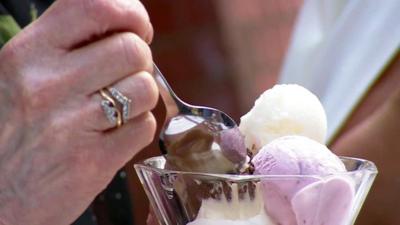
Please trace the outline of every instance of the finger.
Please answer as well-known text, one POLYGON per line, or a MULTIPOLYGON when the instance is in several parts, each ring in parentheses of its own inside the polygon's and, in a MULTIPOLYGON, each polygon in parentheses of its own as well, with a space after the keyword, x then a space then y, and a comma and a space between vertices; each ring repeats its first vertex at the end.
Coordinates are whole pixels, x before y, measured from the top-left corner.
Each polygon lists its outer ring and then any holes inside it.
POLYGON ((151 41, 153 34, 153 29, 146 11, 144 7, 140 1, 134 0, 58 0, 37 20, 35 24, 40 27, 41 33, 44 34, 45 41, 50 43, 57 47, 65 49, 69 49, 96 36, 100 36, 107 33, 118 31, 127 31, 135 33, 147 42, 151 41))
MULTIPOLYGON (((128 119, 134 118, 141 114, 154 108, 157 102, 158 98, 158 91, 157 86, 153 78, 149 73, 145 72, 141 72, 128 77, 118 82, 114 85, 111 86, 115 88, 125 96, 131 100, 130 105, 130 110, 128 119)), ((87 104, 90 109, 87 111, 88 125, 91 129, 99 131, 107 130, 115 126, 106 118, 100 103, 102 99, 101 95, 98 93, 96 93, 92 95, 91 94, 88 104, 87 104)))
POLYGON ((102 40, 100 40, 85 47, 81 48, 69 53, 66 57, 63 67, 68 69, 69 77, 74 86, 79 87, 80 91, 86 94, 92 93, 119 80, 128 75, 141 71, 147 71, 152 73, 152 60, 151 51, 148 45, 136 35, 132 33, 119 33, 102 40))
POLYGON ((142 149, 146 146, 150 144, 153 140, 156 129, 156 122, 154 117, 149 111, 137 117, 120 127, 114 130, 104 133, 101 138, 101 143, 103 147, 101 152, 99 153, 101 157, 100 161, 109 163, 110 166, 115 166, 115 169, 118 169, 128 162, 128 161, 142 149))

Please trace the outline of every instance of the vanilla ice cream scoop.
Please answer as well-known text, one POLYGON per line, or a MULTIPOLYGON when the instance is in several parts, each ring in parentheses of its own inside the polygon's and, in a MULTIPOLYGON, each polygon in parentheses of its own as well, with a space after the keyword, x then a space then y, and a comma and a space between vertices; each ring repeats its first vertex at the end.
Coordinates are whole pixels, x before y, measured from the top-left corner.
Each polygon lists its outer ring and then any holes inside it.
MULTIPOLYGON (((324 182, 323 177, 330 176, 340 176, 340 173, 347 172, 343 162, 324 145, 312 139, 303 136, 296 135, 292 136, 286 136, 278 138, 262 148, 252 161, 255 169, 254 173, 258 175, 289 175, 288 179, 272 180, 274 179, 262 181, 265 206, 266 211, 277 224, 286 225, 300 224, 315 225, 314 221, 323 221, 313 217, 309 218, 308 215, 315 215, 315 210, 312 203, 329 206, 329 201, 332 197, 337 199, 341 204, 349 206, 352 199, 352 192, 353 188, 352 184, 344 179, 335 179, 334 182, 324 182), (319 184, 312 188, 306 188, 315 183, 319 184), (326 197, 326 193, 332 194, 326 197), (307 224, 302 222, 307 220, 307 224), (305 176, 296 176, 298 175, 307 175, 305 176), (294 196, 297 196, 294 201, 294 196)), ((343 214, 348 208, 344 207, 342 211, 334 206, 325 209, 325 216, 334 212, 344 212, 337 216, 343 218, 343 214)))
POLYGON ((195 220, 186 225, 275 225, 264 211, 264 205, 259 185, 256 185, 255 194, 254 198, 250 198, 248 194, 243 197, 239 197, 239 190, 237 184, 231 184, 231 197, 229 200, 223 197, 219 199, 211 199, 203 200, 201 207, 195 220))
POLYGON ((239 129, 245 136, 245 141, 246 147, 256 154, 259 149, 273 140, 279 137, 289 135, 304 135, 321 143, 325 142, 327 127, 327 120, 325 112, 322 105, 316 96, 306 89, 298 85, 292 84, 284 84, 280 85, 276 85, 272 88, 266 91, 256 100, 255 104, 251 110, 241 118, 239 129))

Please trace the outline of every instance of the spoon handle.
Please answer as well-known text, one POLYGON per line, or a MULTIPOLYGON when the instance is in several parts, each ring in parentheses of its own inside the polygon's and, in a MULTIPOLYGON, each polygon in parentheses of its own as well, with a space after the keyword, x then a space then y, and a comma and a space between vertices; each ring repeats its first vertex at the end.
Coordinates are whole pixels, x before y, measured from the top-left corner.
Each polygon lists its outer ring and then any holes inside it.
POLYGON ((178 115, 181 110, 183 106, 182 102, 181 101, 174 92, 171 87, 168 83, 166 79, 156 65, 153 62, 154 77, 158 86, 160 94, 164 102, 166 109, 166 118, 168 119, 178 115))

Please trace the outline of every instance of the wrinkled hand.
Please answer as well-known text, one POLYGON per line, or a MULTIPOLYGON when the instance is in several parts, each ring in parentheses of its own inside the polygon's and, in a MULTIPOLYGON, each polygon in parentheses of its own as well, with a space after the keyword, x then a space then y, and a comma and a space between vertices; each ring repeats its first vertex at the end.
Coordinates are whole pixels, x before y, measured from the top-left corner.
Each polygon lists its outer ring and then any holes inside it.
POLYGON ((58 0, 47 12, 8 43, 0 52, 0 214, 0 225, 60 225, 72 223, 106 185, 117 171, 135 154, 152 141, 155 130, 155 120, 149 111, 154 107, 157 101, 158 92, 152 76, 152 59, 150 50, 147 44, 152 40, 153 31, 146 11, 139 1, 131 0, 58 0), (130 120, 120 128, 110 130, 113 126, 104 115, 100 103, 102 99, 98 93, 99 88, 114 86, 132 100, 131 107, 130 120))

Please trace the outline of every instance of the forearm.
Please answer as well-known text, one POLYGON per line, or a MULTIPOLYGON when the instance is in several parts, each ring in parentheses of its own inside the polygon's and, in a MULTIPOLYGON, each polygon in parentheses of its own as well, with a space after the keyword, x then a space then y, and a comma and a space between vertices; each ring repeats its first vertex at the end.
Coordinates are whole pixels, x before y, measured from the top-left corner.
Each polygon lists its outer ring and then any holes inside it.
POLYGON ((381 164, 382 159, 387 165, 389 160, 398 161, 398 158, 393 156, 395 155, 400 156, 400 152, 396 153, 395 149, 400 149, 400 140, 399 136, 400 132, 400 87, 384 105, 364 121, 355 127, 342 137, 333 145, 332 149, 340 155, 344 155, 362 157, 372 160, 378 164, 381 164))
POLYGON ((397 210, 400 206, 400 197, 397 192, 400 190, 400 182, 396 182, 400 169, 400 91, 399 87, 395 94, 380 108, 373 114, 338 140, 332 148, 337 154, 368 159, 376 163, 379 173, 375 183, 359 218, 357 224, 367 225, 380 224, 399 224, 400 220, 397 210))

